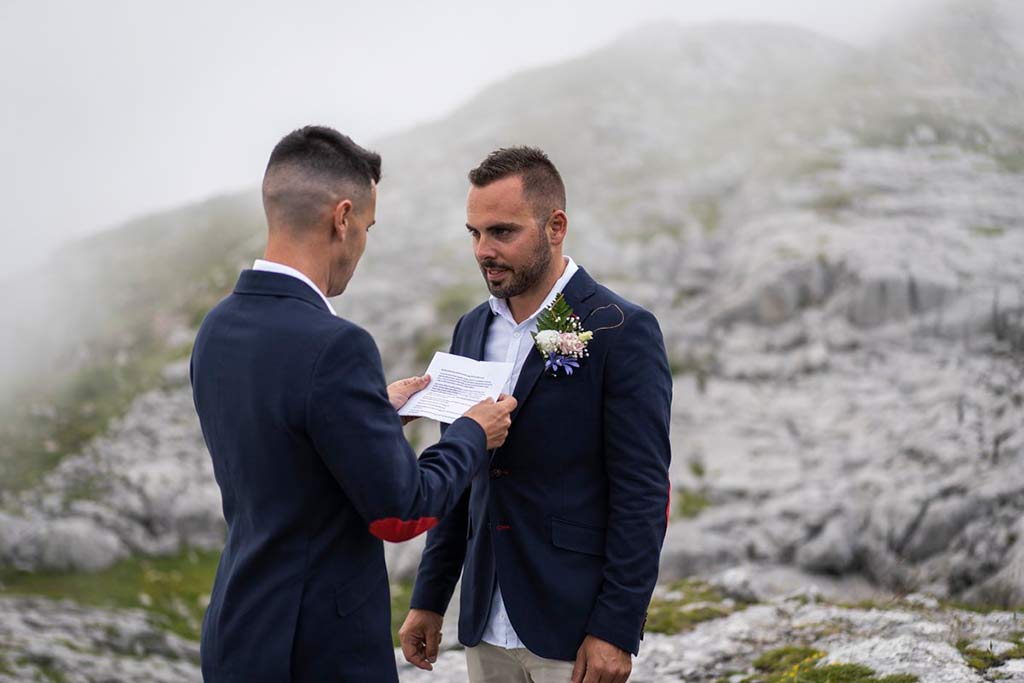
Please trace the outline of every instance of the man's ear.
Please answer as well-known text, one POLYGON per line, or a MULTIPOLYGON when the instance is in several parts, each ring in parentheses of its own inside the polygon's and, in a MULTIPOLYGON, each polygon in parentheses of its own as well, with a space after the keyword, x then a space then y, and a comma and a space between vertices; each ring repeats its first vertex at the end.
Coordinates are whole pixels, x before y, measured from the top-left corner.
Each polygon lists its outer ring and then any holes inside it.
POLYGON ((549 239, 550 243, 556 246, 561 245, 567 235, 568 221, 567 213, 560 209, 556 209, 552 213, 548 220, 549 239))
POLYGON ((351 216, 353 205, 351 200, 346 199, 341 201, 335 206, 333 214, 333 233, 336 239, 343 241, 347 230, 347 222, 351 216))

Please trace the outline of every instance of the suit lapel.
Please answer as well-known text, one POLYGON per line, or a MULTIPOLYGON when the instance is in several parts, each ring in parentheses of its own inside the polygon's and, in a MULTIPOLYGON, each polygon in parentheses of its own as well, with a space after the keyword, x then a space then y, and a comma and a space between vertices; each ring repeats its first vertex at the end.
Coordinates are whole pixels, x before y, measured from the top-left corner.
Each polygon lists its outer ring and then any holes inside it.
POLYGON ((466 320, 465 341, 457 347, 468 357, 478 360, 483 360, 488 329, 493 315, 488 304, 481 306, 466 320))
MULTIPOLYGON (((596 292, 596 283, 581 266, 562 290, 563 298, 580 318, 584 323, 593 309, 586 301, 596 292)), ((537 348, 533 345, 525 361, 516 384, 513 394, 517 401, 517 409, 512 413, 513 419, 525 402, 544 370, 544 360, 537 348)))

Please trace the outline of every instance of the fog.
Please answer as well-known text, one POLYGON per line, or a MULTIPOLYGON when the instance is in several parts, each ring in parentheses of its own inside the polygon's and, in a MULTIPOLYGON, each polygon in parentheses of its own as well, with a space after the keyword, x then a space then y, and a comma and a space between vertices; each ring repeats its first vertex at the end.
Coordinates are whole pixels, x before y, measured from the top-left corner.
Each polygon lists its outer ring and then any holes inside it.
POLYGON ((0 144, 6 161, 0 174, 0 271, 9 277, 39 264, 54 248, 132 217, 256 184, 271 146, 286 131, 313 121, 333 125, 364 143, 445 114, 486 84, 524 68, 560 60, 592 49, 640 23, 667 20, 683 23, 728 20, 764 20, 797 24, 858 45, 873 41, 925 4, 927 0, 867 0, 856 4, 838 0, 724 0, 711 4, 666 0, 637 0, 633 2, 557 2, 529 0, 514 4, 382 2, 220 3, 43 2, 7 0, 0 5, 0 144))

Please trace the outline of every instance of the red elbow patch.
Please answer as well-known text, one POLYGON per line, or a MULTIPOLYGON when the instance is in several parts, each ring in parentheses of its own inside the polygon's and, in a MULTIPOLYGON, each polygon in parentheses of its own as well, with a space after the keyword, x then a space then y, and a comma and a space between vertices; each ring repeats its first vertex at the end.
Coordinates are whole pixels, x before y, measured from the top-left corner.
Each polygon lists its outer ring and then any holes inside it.
POLYGON ((671 483, 669 480, 668 487, 668 501, 666 509, 666 533, 667 531, 667 527, 670 522, 671 514, 671 483))
POLYGON ((374 521, 369 526, 370 533, 383 540, 391 542, 404 542, 429 530, 437 525, 439 520, 433 517, 425 517, 412 520, 401 520, 397 518, 388 518, 374 521))

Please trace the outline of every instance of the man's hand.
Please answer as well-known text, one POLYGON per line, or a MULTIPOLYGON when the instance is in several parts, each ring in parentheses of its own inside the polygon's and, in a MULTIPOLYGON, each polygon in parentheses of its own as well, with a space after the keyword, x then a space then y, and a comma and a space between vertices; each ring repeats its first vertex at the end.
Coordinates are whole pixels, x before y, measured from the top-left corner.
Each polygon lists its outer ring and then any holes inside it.
POLYGON ((485 399, 465 412, 464 416, 473 419, 483 428, 487 438, 487 450, 496 449, 503 444, 507 436, 511 423, 510 413, 515 409, 517 402, 515 398, 509 395, 501 394, 497 402, 489 398, 485 399))
POLYGON ((592 635, 587 635, 579 649, 571 677, 572 683, 625 683, 631 672, 632 662, 630 653, 592 635))
POLYGON ((421 669, 432 670, 432 663, 436 662, 441 639, 442 615, 428 610, 411 609, 405 621, 399 631, 399 639, 403 654, 407 661, 421 669))
MULTIPOLYGON (((387 391, 389 400, 396 411, 403 407, 412 395, 424 389, 429 385, 430 379, 430 375, 425 375, 399 380, 387 386, 387 391)), ((417 418, 402 416, 402 424, 407 424, 417 418)))

